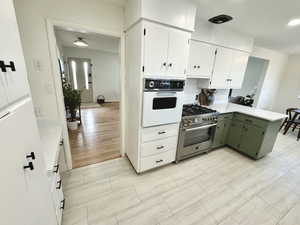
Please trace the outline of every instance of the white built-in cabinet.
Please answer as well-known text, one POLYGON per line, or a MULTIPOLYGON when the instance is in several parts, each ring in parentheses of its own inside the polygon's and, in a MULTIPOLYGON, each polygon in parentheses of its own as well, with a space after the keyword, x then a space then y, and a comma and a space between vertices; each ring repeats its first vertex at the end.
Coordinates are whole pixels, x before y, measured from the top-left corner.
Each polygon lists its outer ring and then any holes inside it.
POLYGON ((154 23, 148 22, 144 22, 144 63, 143 65, 144 75, 149 76, 184 77, 186 72, 187 67, 187 63, 189 48, 189 43, 190 33, 185 31, 179 30, 154 23))
POLYGON ((217 47, 210 44, 192 40, 190 40, 190 44, 189 61, 187 77, 190 78, 210 78, 213 68, 214 64, 215 54, 217 47))
POLYGON ((246 68, 248 63, 249 53, 231 49, 222 47, 218 47, 216 52, 215 61, 210 83, 210 88, 221 89, 237 89, 241 88, 244 79, 246 68))
POLYGON ((0 36, 0 86, 2 90, 0 90, 0 97, 7 95, 7 101, 5 104, 5 100, 0 100, 0 107, 13 102, 29 94, 29 88, 27 80, 27 75, 25 63, 21 45, 17 23, 13 4, 13 0, 5 0, 1 1, 0 14, 0 18, 1 30, 3 31, 0 36))
MULTIPOLYGON (((0 112, 8 103, 8 101, 6 91, 6 87, 4 81, 4 77, 5 76, 1 75, 1 71, 0 74, 0 112)), ((1 113, 0 115, 1 117, 1 113)))

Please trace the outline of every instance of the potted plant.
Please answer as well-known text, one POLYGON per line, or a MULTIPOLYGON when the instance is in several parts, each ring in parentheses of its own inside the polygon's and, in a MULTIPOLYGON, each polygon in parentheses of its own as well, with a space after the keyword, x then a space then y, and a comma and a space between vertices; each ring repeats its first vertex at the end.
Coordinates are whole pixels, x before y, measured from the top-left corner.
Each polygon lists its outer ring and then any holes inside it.
POLYGON ((69 129, 72 130, 77 130, 78 128, 78 122, 76 118, 77 111, 80 106, 81 100, 81 92, 77 90, 74 90, 68 82, 64 81, 63 84, 63 89, 64 101, 67 112, 70 114, 70 118, 67 119, 67 124, 69 129))

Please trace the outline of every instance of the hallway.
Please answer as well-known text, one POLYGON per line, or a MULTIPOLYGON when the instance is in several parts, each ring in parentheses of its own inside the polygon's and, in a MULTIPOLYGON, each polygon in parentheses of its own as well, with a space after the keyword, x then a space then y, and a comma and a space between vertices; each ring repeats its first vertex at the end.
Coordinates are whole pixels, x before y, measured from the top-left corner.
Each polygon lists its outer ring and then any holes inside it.
POLYGON ((80 126, 78 131, 69 131, 70 143, 73 164, 73 168, 78 168, 116 158, 120 157, 120 126, 119 103, 107 103, 102 106, 87 108, 84 107, 82 110, 82 126, 80 126))

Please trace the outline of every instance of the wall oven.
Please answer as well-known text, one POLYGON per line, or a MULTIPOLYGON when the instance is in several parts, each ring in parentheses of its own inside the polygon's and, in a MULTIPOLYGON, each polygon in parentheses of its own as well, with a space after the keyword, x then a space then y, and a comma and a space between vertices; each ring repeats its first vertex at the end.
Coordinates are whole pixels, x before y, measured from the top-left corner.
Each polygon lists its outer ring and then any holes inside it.
POLYGON ((173 80, 151 79, 145 79, 144 82, 143 105, 143 117, 142 121, 143 127, 148 127, 161 125, 174 123, 178 123, 181 121, 181 117, 183 104, 183 93, 185 82, 184 80, 173 80))

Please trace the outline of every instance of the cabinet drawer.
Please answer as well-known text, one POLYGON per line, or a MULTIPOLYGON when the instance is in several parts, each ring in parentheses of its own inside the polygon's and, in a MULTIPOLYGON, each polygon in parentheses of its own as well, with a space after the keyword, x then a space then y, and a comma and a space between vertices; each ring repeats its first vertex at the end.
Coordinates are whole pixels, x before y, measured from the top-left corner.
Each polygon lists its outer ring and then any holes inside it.
POLYGON ((245 124, 249 124, 261 127, 266 127, 268 125, 268 121, 254 117, 243 114, 238 113, 235 115, 235 119, 236 119, 245 123, 245 124))
POLYGON ((152 155, 158 154, 169 151, 175 151, 176 153, 177 143, 177 138, 176 136, 165 139, 157 140, 155 141, 147 142, 143 144, 142 143, 141 154, 142 157, 146 157, 152 155))
POLYGON ((142 130, 142 143, 143 143, 155 140, 162 139, 169 137, 176 136, 177 138, 179 129, 179 124, 170 124, 172 125, 156 126, 158 127, 144 128, 142 130))
POLYGON ((167 151, 167 152, 151 156, 144 158, 141 159, 140 164, 140 171, 142 172, 148 170, 165 165, 175 161, 176 151, 167 151))

